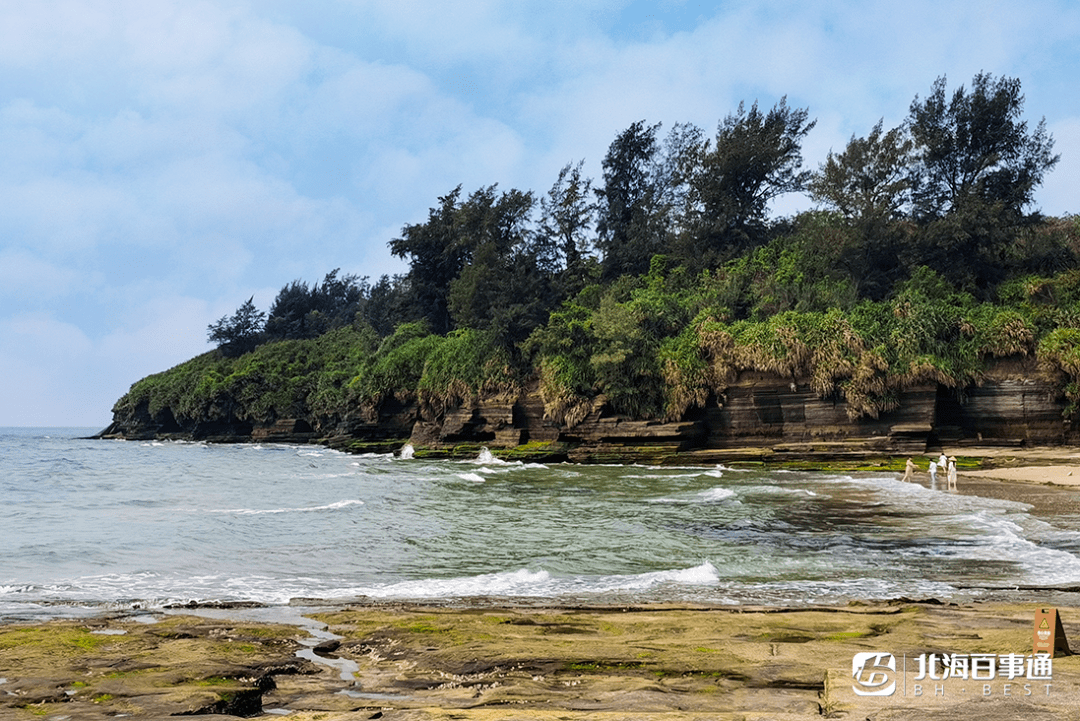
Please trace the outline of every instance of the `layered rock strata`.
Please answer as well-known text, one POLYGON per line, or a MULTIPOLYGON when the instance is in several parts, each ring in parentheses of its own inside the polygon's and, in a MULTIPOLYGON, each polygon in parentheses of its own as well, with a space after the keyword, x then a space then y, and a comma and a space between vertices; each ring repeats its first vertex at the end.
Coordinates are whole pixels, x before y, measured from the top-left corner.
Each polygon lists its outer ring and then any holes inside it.
POLYGON ((420 451, 436 455, 473 454, 481 447, 510 450, 522 457, 580 462, 716 462, 724 460, 853 459, 872 456, 913 455, 944 445, 953 448, 968 445, 1038 446, 1070 444, 1078 441, 1055 385, 1040 375, 1030 358, 999 360, 988 369, 982 382, 959 392, 929 383, 899 392, 896 409, 876 417, 852 417, 843 398, 819 398, 805 382, 757 372, 744 372, 724 392, 676 421, 631 419, 615 414, 601 401, 577 424, 560 423, 548 417, 538 390, 534 386, 514 395, 485 398, 439 412, 390 399, 377 408, 333 418, 283 418, 259 425, 238 419, 234 410, 225 409, 212 419, 177 418, 168 407, 152 415, 144 404, 99 433, 103 438, 324 443, 343 450, 388 452, 410 444, 420 451))

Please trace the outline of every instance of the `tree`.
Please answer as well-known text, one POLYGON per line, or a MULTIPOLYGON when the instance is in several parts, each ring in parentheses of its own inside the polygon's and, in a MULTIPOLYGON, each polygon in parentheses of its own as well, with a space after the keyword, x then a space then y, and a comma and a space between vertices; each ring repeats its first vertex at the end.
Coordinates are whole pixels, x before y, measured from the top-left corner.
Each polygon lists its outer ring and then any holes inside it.
POLYGON ((974 200, 989 204, 1001 204, 1011 214, 1020 214, 1033 200, 1033 193, 1045 175, 1058 161, 1060 156, 1052 154, 1053 140, 1046 130, 1044 118, 1031 133, 1021 117, 1024 102, 1019 80, 1005 77, 996 80, 986 73, 980 73, 973 79, 970 93, 962 85, 947 99, 945 76, 939 77, 925 102, 916 97, 910 108, 911 131, 916 144, 917 162, 912 173, 916 218, 924 221, 940 218, 959 209, 962 204, 974 200))
POLYGON ((637 121, 615 138, 602 162, 605 186, 594 191, 599 198, 598 215, 598 247, 603 251, 602 270, 604 278, 610 280, 625 274, 637 275, 648 269, 649 258, 663 249, 664 224, 656 211, 658 199, 655 184, 655 164, 658 147, 656 137, 660 124, 646 126, 645 121, 637 121))
POLYGON ((390 277, 384 274, 377 282, 370 287, 367 299, 363 306, 361 313, 363 320, 370 325, 379 337, 386 337, 393 333, 395 328, 400 324, 409 320, 403 311, 405 304, 405 291, 408 283, 400 276, 390 277))
POLYGON ((710 256, 713 261, 724 260, 765 241, 766 213, 769 203, 779 195, 803 190, 812 173, 802 170, 801 141, 817 122, 808 120, 808 110, 787 108, 785 97, 767 113, 762 113, 755 102, 748 111, 741 102, 736 113, 728 115, 719 125, 714 143, 705 142, 700 149, 700 166, 690 174, 686 223, 694 240, 694 257, 710 256))
POLYGON ((861 296, 879 300, 885 297, 900 277, 901 255, 908 233, 900 221, 910 203, 910 172, 913 159, 913 142, 906 126, 884 132, 880 120, 865 139, 852 137, 842 154, 829 153, 826 161, 808 183, 808 189, 815 201, 839 211, 850 228, 852 243, 843 249, 839 259, 857 285, 861 296))
POLYGON ((588 254, 591 243, 589 234, 596 212, 596 205, 589 199, 592 192, 591 179, 583 179, 581 172, 584 160, 575 164, 568 164, 561 169, 556 181, 548 192, 540 198, 540 231, 556 251, 562 262, 561 286, 564 297, 573 296, 590 281, 588 254))
POLYGON ((906 127, 899 127, 884 133, 880 119, 866 139, 853 136, 842 153, 829 153, 826 161, 808 183, 808 190, 815 201, 836 209, 846 217, 857 222, 899 219, 909 201, 910 177, 913 143, 906 127))
POLYGON ((234 357, 253 350, 262 340, 265 314, 253 305, 253 296, 239 307, 232 317, 224 316, 215 323, 208 325, 208 342, 217 343, 220 351, 227 356, 234 357))
POLYGON ((1044 176, 1060 159, 1052 153, 1053 142, 1042 119, 1032 132, 1021 118, 1024 100, 1018 80, 1010 78, 995 79, 983 72, 974 77, 970 93, 962 86, 947 98, 945 77, 938 78, 925 102, 915 98, 910 109, 910 126, 915 143, 916 161, 911 172, 915 219, 920 225, 917 258, 960 285, 986 298, 1007 272, 1009 251, 1020 231, 1039 218, 1037 213, 1026 213, 1044 176))
POLYGON ((468 259, 458 276, 451 281, 448 302, 455 327, 493 331, 510 349, 546 320, 548 310, 555 302, 551 288, 553 259, 546 257, 550 249, 543 234, 534 233, 529 220, 536 203, 532 193, 514 189, 498 194, 494 185, 473 193, 457 210, 459 241, 468 251, 468 259))
POLYGON ((412 317, 426 320, 433 333, 444 334, 452 328, 448 302, 451 282, 459 275, 469 256, 468 248, 460 242, 457 225, 459 200, 461 185, 440 199, 438 207, 429 209, 428 220, 424 223, 403 226, 401 238, 394 239, 389 243, 392 255, 409 260, 410 268, 407 278, 412 317))
POLYGON ((322 283, 309 286, 301 280, 295 280, 281 289, 272 305, 266 324, 266 332, 269 337, 277 340, 315 338, 330 330, 350 324, 366 300, 368 285, 366 280, 354 275, 338 277, 339 269, 335 269, 324 277, 322 283))
POLYGON ((647 127, 640 120, 618 136, 611 145, 603 162, 605 186, 594 191, 600 201, 597 207, 597 247, 603 251, 602 279, 612 280, 622 275, 639 275, 648 271, 652 256, 668 252, 678 229, 679 211, 685 204, 688 191, 688 180, 698 162, 702 131, 691 124, 676 124, 662 142, 657 139, 660 124, 647 127))

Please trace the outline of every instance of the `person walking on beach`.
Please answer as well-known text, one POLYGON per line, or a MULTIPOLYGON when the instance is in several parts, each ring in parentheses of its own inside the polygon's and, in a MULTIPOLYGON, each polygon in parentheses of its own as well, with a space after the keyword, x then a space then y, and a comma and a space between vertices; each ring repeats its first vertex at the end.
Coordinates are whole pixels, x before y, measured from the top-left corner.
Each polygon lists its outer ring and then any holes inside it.
POLYGON ((956 457, 948 457, 947 486, 947 490, 957 490, 957 482, 956 457))
POLYGON ((906 463, 905 474, 902 480, 908 482, 912 481, 916 467, 911 458, 908 458, 906 463))
POLYGON ((929 473, 931 484, 931 490, 936 490, 936 486, 938 469, 938 462, 932 459, 929 463, 929 473))

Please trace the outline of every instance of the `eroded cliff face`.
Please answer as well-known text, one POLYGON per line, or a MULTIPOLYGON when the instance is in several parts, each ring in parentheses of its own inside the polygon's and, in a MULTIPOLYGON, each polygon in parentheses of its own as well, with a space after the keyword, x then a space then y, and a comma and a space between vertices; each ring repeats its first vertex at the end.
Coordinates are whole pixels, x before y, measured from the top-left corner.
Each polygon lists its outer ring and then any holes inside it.
POLYGON ((806 457, 844 459, 886 455, 914 455, 939 446, 990 445, 1062 445, 1080 440, 1063 414, 1064 406, 1053 383, 1040 375, 1032 358, 1010 358, 993 363, 982 383, 958 392, 932 384, 902 391, 897 408, 876 418, 849 418, 847 403, 837 398, 819 398, 805 382, 756 372, 742 373, 722 397, 713 398, 678 421, 636 420, 615 415, 600 401, 582 421, 571 426, 548 419, 536 387, 517 394, 484 399, 438 413, 390 399, 380 407, 333 417, 286 418, 262 425, 239 420, 231 410, 206 419, 176 418, 168 408, 151 414, 145 405, 110 425, 99 437, 135 439, 183 439, 222 442, 321 442, 343 450, 389 452, 408 444, 432 454, 474 453, 479 446, 516 450, 523 457, 592 462, 706 463, 740 459, 795 460, 806 457))

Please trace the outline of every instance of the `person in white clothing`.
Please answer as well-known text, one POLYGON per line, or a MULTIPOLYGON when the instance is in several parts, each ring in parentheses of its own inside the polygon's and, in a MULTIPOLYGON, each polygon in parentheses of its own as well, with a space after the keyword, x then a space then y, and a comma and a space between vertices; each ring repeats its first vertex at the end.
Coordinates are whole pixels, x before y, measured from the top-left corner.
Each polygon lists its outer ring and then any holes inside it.
POLYGON ((936 486, 938 469, 938 462, 932 459, 929 463, 929 473, 931 484, 931 490, 936 490, 936 486))
POLYGON ((957 478, 956 461, 955 457, 950 457, 948 460, 948 470, 947 475, 948 481, 947 490, 957 490, 957 478))

